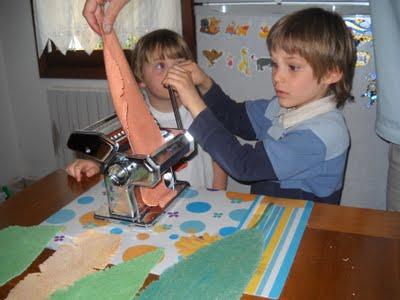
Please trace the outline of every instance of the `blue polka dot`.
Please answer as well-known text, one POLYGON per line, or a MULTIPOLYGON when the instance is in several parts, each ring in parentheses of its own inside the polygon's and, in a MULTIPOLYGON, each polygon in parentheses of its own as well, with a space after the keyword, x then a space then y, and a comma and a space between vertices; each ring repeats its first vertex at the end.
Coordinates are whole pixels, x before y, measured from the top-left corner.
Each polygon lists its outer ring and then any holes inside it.
POLYGON ((238 209, 231 211, 229 214, 229 216, 232 220, 237 221, 241 221, 247 214, 248 210, 246 209, 238 209))
POLYGON ((191 188, 186 188, 180 195, 181 198, 192 198, 197 196, 198 194, 199 193, 195 190, 191 188))
POLYGON ((81 197, 76 201, 80 204, 89 204, 94 201, 94 197, 92 196, 83 196, 85 197, 81 197))
POLYGON ((75 217, 76 213, 73 210, 69 209, 62 209, 50 217, 46 220, 48 223, 55 224, 60 224, 65 223, 71 220, 75 217))
POLYGON ((196 213, 202 213, 206 212, 210 210, 211 206, 209 203, 203 202, 192 202, 187 205, 186 208, 189 212, 196 213))
POLYGON ((114 229, 113 227, 110 231, 111 234, 121 234, 123 231, 123 229, 116 227, 114 229))
POLYGON ((219 234, 223 237, 227 236, 235 232, 236 232, 237 228, 235 227, 224 227, 219 230, 219 234))
POLYGON ((168 237, 172 240, 175 240, 179 238, 179 234, 172 234, 168 237))
POLYGON ((190 220, 192 221, 187 221, 182 223, 180 226, 180 228, 183 232, 188 233, 197 233, 203 231, 205 228, 206 227, 204 223, 200 221, 190 220))

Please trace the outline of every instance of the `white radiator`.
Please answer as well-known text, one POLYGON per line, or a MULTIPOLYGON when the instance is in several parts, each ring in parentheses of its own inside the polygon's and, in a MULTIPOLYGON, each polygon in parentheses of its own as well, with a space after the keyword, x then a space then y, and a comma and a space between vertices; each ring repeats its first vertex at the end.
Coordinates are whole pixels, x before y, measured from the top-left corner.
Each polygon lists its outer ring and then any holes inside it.
POLYGON ((73 130, 82 129, 114 112, 111 97, 108 89, 62 88, 51 88, 47 90, 47 96, 50 114, 52 130, 52 136, 56 159, 58 168, 65 168, 67 164, 75 159, 75 153, 67 148, 67 141, 70 135, 73 130))

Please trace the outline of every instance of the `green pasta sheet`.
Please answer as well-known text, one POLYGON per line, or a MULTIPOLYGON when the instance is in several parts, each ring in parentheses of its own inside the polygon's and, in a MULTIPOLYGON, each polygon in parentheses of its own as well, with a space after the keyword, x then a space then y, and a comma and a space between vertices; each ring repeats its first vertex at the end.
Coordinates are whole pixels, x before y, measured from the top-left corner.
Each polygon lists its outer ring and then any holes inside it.
POLYGON ((67 289, 60 289, 51 295, 52 300, 72 299, 77 300, 82 299, 91 299, 102 300, 111 299, 116 300, 121 299, 132 299, 137 292, 142 286, 150 271, 162 257, 164 252, 161 247, 156 250, 138 257, 134 259, 91 274, 77 281, 67 289))
POLYGON ((159 280, 154 282, 137 297, 137 299, 164 299, 168 300, 189 299, 227 299, 231 300, 240 298, 260 261, 263 249, 263 234, 257 229, 239 231, 227 237, 199 250, 191 256, 168 269, 165 273, 162 274, 159 280))
POLYGON ((57 232, 61 231, 64 228, 60 226, 53 226, 39 225, 37 226, 26 227, 18 226, 11 226, 0 230, 0 286, 7 282, 12 278, 22 273, 39 255, 57 232))

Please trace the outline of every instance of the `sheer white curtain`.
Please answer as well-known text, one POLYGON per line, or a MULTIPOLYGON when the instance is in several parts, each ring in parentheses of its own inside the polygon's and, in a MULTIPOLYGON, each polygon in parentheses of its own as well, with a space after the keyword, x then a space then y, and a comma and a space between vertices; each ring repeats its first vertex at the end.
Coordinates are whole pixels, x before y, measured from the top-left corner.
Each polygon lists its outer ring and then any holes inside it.
MULTIPOLYGON (((92 31, 82 15, 82 11, 84 6, 85 0, 34 0, 33 4, 37 41, 38 53, 41 55, 49 40, 52 40, 60 51, 65 54, 68 49, 83 49, 89 54, 101 45, 99 36, 92 31)), ((167 28, 175 31, 181 33, 182 29, 180 0, 131 0, 123 9, 120 13, 114 26, 118 36, 122 44, 125 48, 131 48, 136 40, 144 34, 158 28, 167 28)))

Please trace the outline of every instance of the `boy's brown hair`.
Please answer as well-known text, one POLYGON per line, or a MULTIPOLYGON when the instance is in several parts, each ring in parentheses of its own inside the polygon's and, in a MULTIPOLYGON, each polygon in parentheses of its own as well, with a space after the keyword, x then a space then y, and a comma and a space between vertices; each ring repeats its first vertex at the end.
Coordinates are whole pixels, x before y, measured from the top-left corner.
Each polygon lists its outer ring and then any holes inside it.
POLYGON ((160 59, 179 59, 181 58, 189 60, 194 60, 191 51, 183 37, 176 32, 166 29, 158 29, 143 36, 139 39, 132 52, 131 67, 133 71, 135 78, 138 82, 142 82, 142 67, 145 62, 150 63, 155 60, 160 59))
POLYGON ((275 50, 280 49, 289 54, 297 54, 304 58, 311 66, 313 70, 314 77, 320 80, 330 71, 336 70, 342 73, 342 78, 337 83, 333 84, 329 87, 331 93, 336 95, 337 107, 342 107, 348 98, 352 99, 351 92, 356 60, 356 47, 351 33, 340 15, 334 12, 330 12, 320 8, 309 8, 292 13, 282 18, 276 23, 272 27, 267 38, 267 45, 270 53, 275 50))

